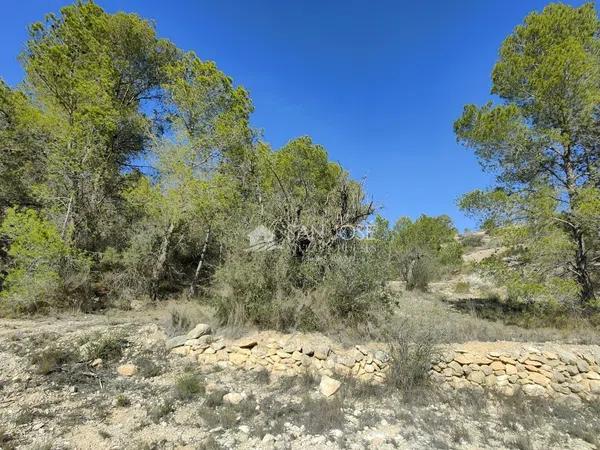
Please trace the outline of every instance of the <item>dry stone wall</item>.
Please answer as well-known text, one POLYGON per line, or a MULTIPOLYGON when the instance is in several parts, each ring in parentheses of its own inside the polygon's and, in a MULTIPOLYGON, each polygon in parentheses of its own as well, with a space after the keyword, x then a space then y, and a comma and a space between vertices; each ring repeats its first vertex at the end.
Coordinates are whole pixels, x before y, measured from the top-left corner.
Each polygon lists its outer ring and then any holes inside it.
MULTIPOLYGON (((473 343, 445 346, 432 362, 430 374, 433 381, 449 388, 492 389, 511 396, 518 390, 528 395, 553 397, 568 396, 586 400, 600 396, 600 346, 568 346, 544 344, 536 346, 511 342, 473 343)), ((275 374, 286 375, 297 375, 303 373, 343 377, 351 376, 365 382, 382 383, 391 369, 390 356, 384 344, 376 343, 344 347, 320 335, 295 334, 289 335, 273 332, 263 332, 240 339, 231 340, 211 335, 209 326, 199 325, 186 336, 178 336, 167 341, 167 347, 174 353, 191 358, 201 364, 234 367, 247 370, 267 370, 275 374)))
POLYGON ((481 344, 473 343, 448 347, 433 361, 431 375, 434 381, 458 388, 470 387, 478 389, 489 388, 510 395, 519 390, 529 395, 554 397, 573 396, 588 400, 600 396, 600 346, 574 346, 546 345, 539 347, 529 345, 500 343, 495 347, 506 347, 492 350, 494 343, 481 344))

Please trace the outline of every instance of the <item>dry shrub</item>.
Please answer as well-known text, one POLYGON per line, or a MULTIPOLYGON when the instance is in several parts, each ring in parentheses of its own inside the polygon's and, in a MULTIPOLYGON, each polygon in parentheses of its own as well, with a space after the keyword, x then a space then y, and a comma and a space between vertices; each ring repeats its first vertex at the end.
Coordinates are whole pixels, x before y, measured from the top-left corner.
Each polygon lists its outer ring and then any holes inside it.
POLYGON ((177 301, 167 307, 167 311, 161 322, 168 335, 173 336, 184 334, 200 323, 207 323, 213 325, 215 321, 212 312, 209 307, 194 301, 177 301))
POLYGON ((438 352, 438 344, 443 340, 440 331, 430 327, 423 323, 416 322, 411 318, 407 318, 396 324, 394 329, 386 332, 386 340, 389 344, 391 360, 387 381, 391 386, 404 392, 409 392, 428 383, 432 361, 438 352))
POLYGON ((358 243, 352 251, 336 251, 326 256, 310 255, 300 259, 286 254, 279 250, 231 255, 223 265, 216 271, 214 292, 216 300, 216 311, 221 324, 232 326, 255 325, 264 328, 273 328, 281 330, 298 329, 306 331, 332 331, 332 327, 342 329, 349 326, 379 319, 383 312, 389 312, 389 299, 384 290, 386 273, 379 261, 380 255, 358 243))

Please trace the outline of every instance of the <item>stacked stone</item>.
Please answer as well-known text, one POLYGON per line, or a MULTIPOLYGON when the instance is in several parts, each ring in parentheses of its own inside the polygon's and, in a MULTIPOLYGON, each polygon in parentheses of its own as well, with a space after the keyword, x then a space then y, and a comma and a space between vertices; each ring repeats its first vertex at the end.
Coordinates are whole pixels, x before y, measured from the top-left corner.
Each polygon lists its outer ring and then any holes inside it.
POLYGON ((526 394, 534 396, 545 396, 554 397, 575 395, 587 400, 600 395, 600 354, 565 351, 553 352, 530 348, 507 352, 497 352, 477 353, 458 348, 446 350, 432 365, 431 376, 433 380, 458 388, 472 387, 479 389, 486 387, 511 395, 519 388, 526 394))
MULTIPOLYGON (((557 345, 560 351, 547 351, 532 347, 523 347, 508 351, 480 351, 466 345, 451 345, 433 361, 430 373, 432 379, 444 386, 456 388, 494 389, 511 396, 519 389, 528 395, 553 397, 568 396, 587 400, 600 396, 600 349, 595 345, 572 351, 557 345)), ((212 335, 209 325, 200 324, 184 336, 175 337, 167 341, 167 347, 174 353, 189 357, 203 365, 217 365, 223 367, 235 367, 247 370, 267 370, 275 374, 292 376, 304 373, 329 376, 351 376, 366 382, 383 382, 390 368, 389 363, 390 358, 384 346, 374 344, 369 346, 358 345, 352 348, 342 348, 321 336, 296 335, 292 336, 274 332, 265 332, 231 342, 212 335)))
POLYGON ((214 337, 208 334, 190 339, 190 336, 173 338, 167 342, 167 347, 174 353, 189 357, 207 365, 232 366, 248 370, 267 370, 276 374, 291 376, 306 373, 331 376, 335 375, 352 376, 366 382, 383 382, 389 366, 389 355, 381 349, 373 349, 359 345, 349 349, 338 348, 321 338, 318 343, 307 337, 291 337, 271 332, 241 339, 226 344, 222 339, 214 337))

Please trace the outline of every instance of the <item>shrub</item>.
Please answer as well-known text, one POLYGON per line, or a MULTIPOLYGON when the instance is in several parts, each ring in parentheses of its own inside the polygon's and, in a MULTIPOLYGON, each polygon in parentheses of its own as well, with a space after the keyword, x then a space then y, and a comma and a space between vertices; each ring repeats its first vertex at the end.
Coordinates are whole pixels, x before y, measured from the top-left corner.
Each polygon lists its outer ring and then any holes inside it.
POLYGON ((470 292, 470 287, 471 289, 470 283, 467 281, 460 281, 455 284, 454 288, 454 292, 458 294, 465 294, 470 292))
POLYGON ((32 209, 18 210, 11 208, 7 212, 0 228, 0 235, 5 235, 9 243, 7 273, 2 284, 3 289, 0 293, 0 301, 7 310, 16 312, 17 314, 33 312, 42 307, 53 306, 64 306, 65 299, 71 300, 73 305, 78 304, 74 300, 86 289, 91 263, 90 259, 82 253, 70 247, 64 240, 56 226, 32 209))
POLYGON ((408 290, 418 289, 425 290, 430 282, 439 277, 445 272, 461 264, 462 249, 461 245, 455 241, 456 230, 448 216, 431 217, 423 215, 413 222, 410 218, 400 218, 391 233, 390 243, 401 278, 405 281, 408 290))
POLYGON ((126 396, 122 394, 118 394, 115 400, 115 402, 116 406, 121 407, 126 407, 131 405, 131 403, 130 399, 126 396))
POLYGON ((147 412, 148 417, 155 423, 157 423, 162 419, 171 413, 175 410, 173 403, 173 400, 171 398, 162 400, 157 404, 149 408, 147 412))
POLYGON ((58 369, 65 364, 76 360, 76 355, 69 350, 58 347, 51 347, 37 353, 32 356, 32 362, 36 367, 36 373, 43 375, 47 375, 58 369))
POLYGON ((117 360, 121 357, 124 349, 128 345, 128 341, 119 333, 113 334, 108 334, 97 332, 85 337, 81 349, 83 357, 88 360, 101 359, 105 361, 117 360))
POLYGON ((390 347, 391 367, 386 381, 393 387, 402 391, 408 393, 429 382, 429 372, 434 357, 437 352, 437 346, 441 339, 438 331, 430 327, 423 327, 410 318, 406 318, 395 326, 394 330, 386 332, 390 347))
POLYGON ((174 387, 175 391, 175 395, 177 399, 184 400, 191 400, 199 394, 204 393, 204 386, 201 382, 197 375, 193 374, 184 374, 177 379, 174 387))
POLYGON ((248 323, 266 328, 316 330, 330 330, 333 324, 341 327, 375 318, 388 310, 389 303, 383 288, 386 274, 377 252, 372 251, 361 243, 355 243, 351 252, 346 249, 333 250, 327 255, 307 255, 302 258, 292 257, 277 249, 267 252, 235 254, 230 256, 216 272, 216 282, 214 290, 216 297, 216 311, 221 323, 231 326, 238 326, 248 323))

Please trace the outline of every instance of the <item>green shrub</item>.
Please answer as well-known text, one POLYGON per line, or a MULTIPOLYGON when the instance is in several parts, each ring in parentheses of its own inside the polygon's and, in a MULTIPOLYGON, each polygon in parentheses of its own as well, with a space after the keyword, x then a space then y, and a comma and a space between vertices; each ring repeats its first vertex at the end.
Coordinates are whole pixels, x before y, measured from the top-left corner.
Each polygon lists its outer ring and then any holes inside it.
POLYGON ((3 281, 0 293, 0 306, 4 309, 18 314, 33 312, 42 307, 55 306, 64 306, 69 299, 72 305, 77 305, 77 298, 87 286, 91 262, 84 254, 68 246, 55 224, 44 218, 32 209, 19 210, 12 208, 8 211, 0 227, 0 235, 5 235, 9 243, 7 274, 3 281))
POLYGON ((174 387, 175 391, 175 395, 177 399, 184 400, 190 400, 194 398, 198 395, 204 393, 204 386, 198 376, 194 374, 184 374, 177 379, 174 387))
POLYGON ((126 396, 122 394, 118 394, 115 400, 115 402, 116 406, 121 407, 126 407, 131 405, 131 403, 130 399, 126 396))
POLYGON ((98 333, 93 333, 85 337, 81 349, 85 359, 90 360, 101 359, 105 361, 113 361, 118 359, 122 356, 124 348, 130 343, 119 333, 114 333, 108 334, 97 332, 98 333))
POLYGON ((377 253, 360 242, 353 244, 352 252, 346 249, 332 250, 328 255, 307 255, 302 258, 292 257, 279 250, 231 255, 215 273, 216 313, 222 324, 238 326, 249 323, 260 327, 282 329, 296 328, 311 331, 328 329, 334 323, 341 327, 375 317, 388 310, 389 303, 383 289, 386 273, 377 253))

